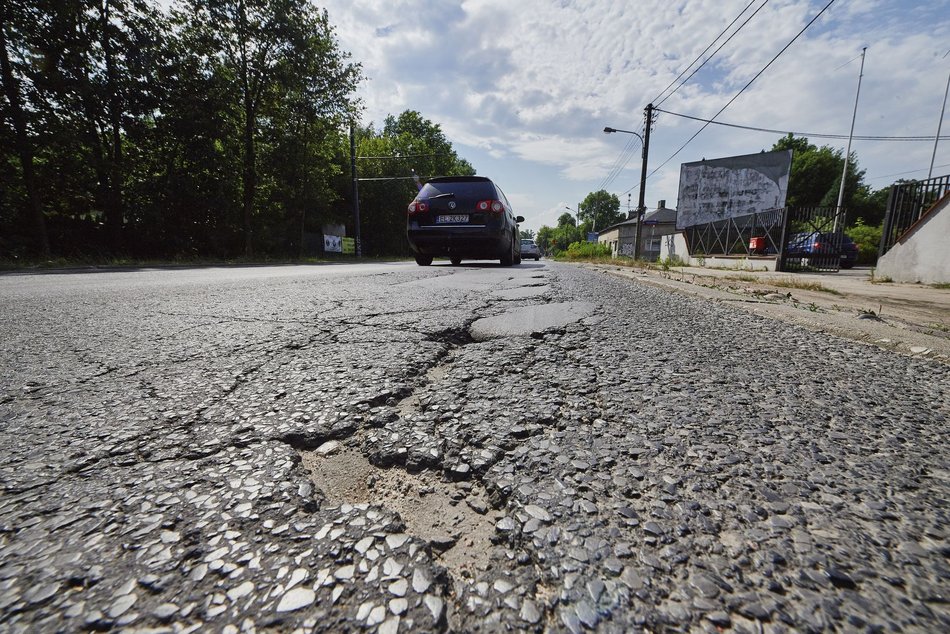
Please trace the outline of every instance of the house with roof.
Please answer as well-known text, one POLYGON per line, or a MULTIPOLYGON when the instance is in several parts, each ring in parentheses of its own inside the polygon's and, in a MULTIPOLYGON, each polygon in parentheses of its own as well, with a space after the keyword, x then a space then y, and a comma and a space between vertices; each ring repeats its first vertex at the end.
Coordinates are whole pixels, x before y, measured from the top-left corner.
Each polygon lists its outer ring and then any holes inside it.
MULTIPOLYGON (((640 234, 640 258, 649 261, 657 261, 660 257, 663 250, 664 238, 678 233, 676 226, 676 210, 667 208, 664 200, 659 200, 656 208, 645 213, 640 234)), ((637 215, 635 211, 631 211, 628 215, 628 219, 598 232, 598 243, 610 245, 613 257, 620 255, 634 257, 637 227, 637 215)))

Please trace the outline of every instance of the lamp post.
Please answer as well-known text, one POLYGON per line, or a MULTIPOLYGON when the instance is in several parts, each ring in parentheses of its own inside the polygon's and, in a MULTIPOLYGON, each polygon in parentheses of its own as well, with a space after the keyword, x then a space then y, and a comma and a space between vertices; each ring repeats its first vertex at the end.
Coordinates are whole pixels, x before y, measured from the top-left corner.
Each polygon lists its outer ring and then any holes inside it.
POLYGON ((650 132, 652 126, 653 106, 651 102, 645 109, 645 113, 646 123, 644 137, 637 132, 609 127, 605 127, 603 131, 608 134, 617 132, 635 135, 641 140, 642 148, 642 161, 639 197, 637 211, 637 224, 635 238, 634 259, 637 260, 640 256, 640 248, 642 223, 645 210, 645 188, 647 173, 650 132))

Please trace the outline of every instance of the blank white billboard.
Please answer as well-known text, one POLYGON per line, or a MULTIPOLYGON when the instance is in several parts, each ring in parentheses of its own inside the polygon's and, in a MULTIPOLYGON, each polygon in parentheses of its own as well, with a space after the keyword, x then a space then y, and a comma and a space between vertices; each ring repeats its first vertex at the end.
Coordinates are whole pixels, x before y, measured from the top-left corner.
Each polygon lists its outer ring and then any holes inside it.
POLYGON ((682 164, 677 205, 677 229, 708 223, 778 208, 785 206, 792 155, 791 149, 686 163, 682 164))

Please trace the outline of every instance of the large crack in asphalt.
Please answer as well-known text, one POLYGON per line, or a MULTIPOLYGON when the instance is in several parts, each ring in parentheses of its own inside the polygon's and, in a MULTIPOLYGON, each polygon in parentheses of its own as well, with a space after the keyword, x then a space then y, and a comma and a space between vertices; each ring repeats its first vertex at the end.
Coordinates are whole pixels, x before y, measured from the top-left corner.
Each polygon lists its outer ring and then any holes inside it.
MULTIPOLYGON (((492 337, 474 336, 475 323, 491 319, 497 324, 502 317, 474 317, 462 327, 446 329, 424 335, 423 341, 440 343, 441 348, 418 373, 420 380, 411 388, 388 393, 366 404, 388 413, 368 416, 360 430, 348 438, 339 437, 313 449, 297 445, 304 467, 309 470, 313 482, 331 504, 373 504, 395 512, 403 519, 408 533, 429 545, 435 562, 446 570, 451 581, 449 621, 453 629, 464 629, 465 602, 475 584, 491 578, 492 556, 498 546, 523 551, 530 550, 528 540, 505 524, 509 492, 482 481, 490 469, 519 444, 502 443, 496 455, 476 469, 447 454, 445 439, 438 440, 428 455, 413 454, 407 449, 384 455, 372 444, 379 436, 386 436, 398 421, 412 426, 412 418, 426 411, 424 391, 443 380, 455 367, 460 350, 483 339, 525 336, 533 339, 564 335, 564 322, 582 321, 594 308, 576 303, 562 305, 546 302, 513 309, 518 315, 527 311, 533 326, 515 331, 508 329, 492 337), (559 315, 550 319, 544 309, 559 315)), ((547 621, 547 599, 531 603, 539 608, 538 621, 547 621)), ((430 421, 432 432, 438 432, 438 423, 430 421)), ((530 594, 545 593, 539 585, 530 594)), ((540 584, 543 577, 538 570, 535 583, 540 584)))

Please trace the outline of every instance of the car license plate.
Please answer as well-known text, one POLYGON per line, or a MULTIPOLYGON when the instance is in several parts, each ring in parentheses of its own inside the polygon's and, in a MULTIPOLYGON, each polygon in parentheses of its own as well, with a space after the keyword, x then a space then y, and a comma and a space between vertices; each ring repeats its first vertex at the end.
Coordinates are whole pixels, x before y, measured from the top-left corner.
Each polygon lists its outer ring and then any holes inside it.
POLYGON ((468 223, 470 217, 466 214, 457 214, 453 215, 440 215, 436 217, 436 222, 440 224, 447 224, 451 223, 455 224, 462 223, 468 223))

